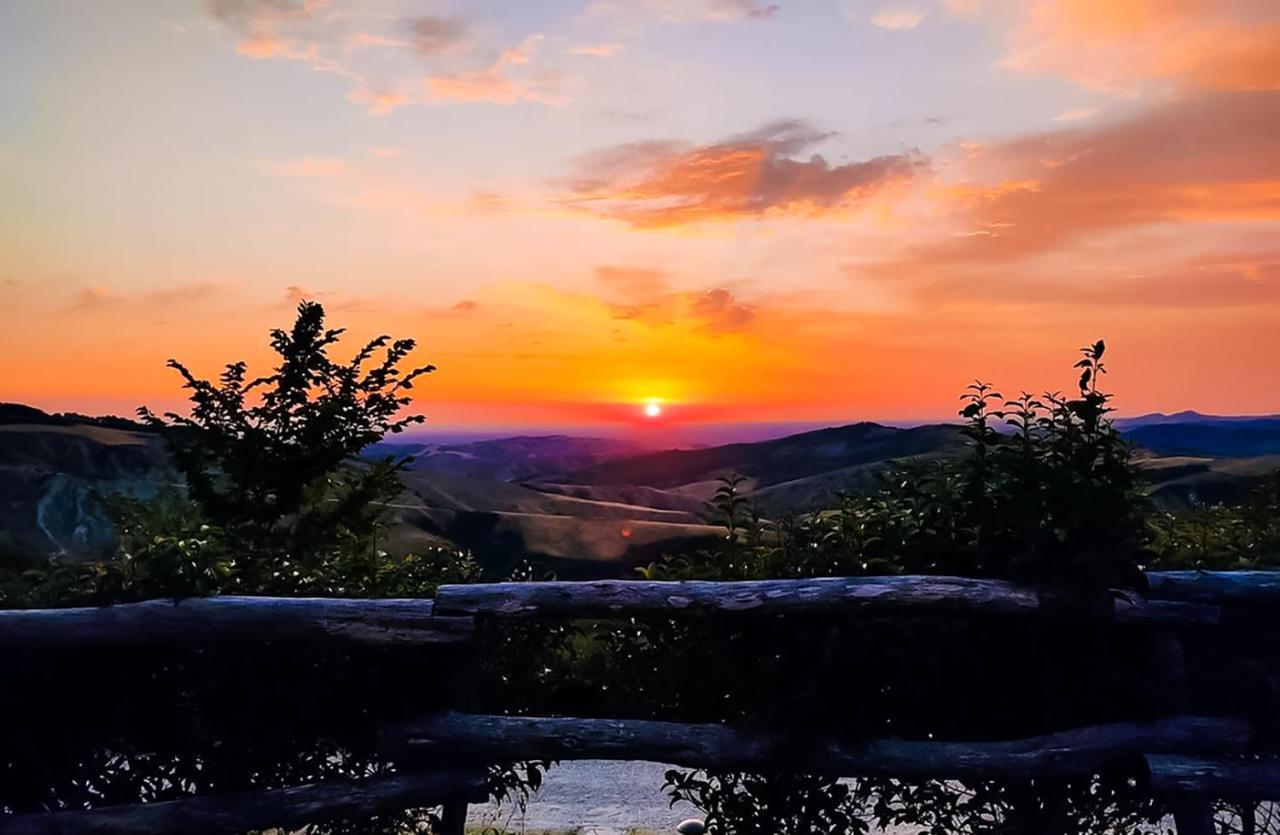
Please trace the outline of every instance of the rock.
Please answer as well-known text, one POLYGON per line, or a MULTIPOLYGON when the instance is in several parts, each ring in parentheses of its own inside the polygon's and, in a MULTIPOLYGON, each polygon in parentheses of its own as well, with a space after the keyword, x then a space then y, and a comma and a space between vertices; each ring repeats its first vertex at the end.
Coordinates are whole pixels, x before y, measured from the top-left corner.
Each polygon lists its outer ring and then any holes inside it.
POLYGON ((701 819, 692 818, 679 823, 676 828, 676 832, 680 835, 701 835, 706 832, 706 825, 701 819))

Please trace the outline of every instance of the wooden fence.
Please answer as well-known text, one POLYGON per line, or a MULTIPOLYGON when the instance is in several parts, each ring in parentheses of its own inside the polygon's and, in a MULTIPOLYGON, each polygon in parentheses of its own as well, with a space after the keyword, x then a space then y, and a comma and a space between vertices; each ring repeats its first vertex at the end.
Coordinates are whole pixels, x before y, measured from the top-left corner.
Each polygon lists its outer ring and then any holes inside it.
MULTIPOLYGON (((1212 831, 1207 799, 1280 800, 1280 767, 1247 721, 1238 718, 1174 715, 1164 719, 1088 726, 1022 739, 979 742, 795 738, 720 725, 605 719, 486 716, 447 711, 383 727, 381 745, 405 769, 397 774, 136 805, 0 816, 0 833, 219 833, 444 804, 448 835, 461 832, 468 803, 485 800, 485 768, 488 764, 536 759, 652 760, 690 767, 767 771, 779 769, 843 777, 886 776, 972 780, 1007 778, 1086 776, 1117 762, 1143 762, 1150 790, 1171 795, 1180 835, 1205 835, 1212 831), (414 773, 414 761, 449 762, 449 767, 414 773)), ((1149 574, 1147 593, 1076 594, 1023 587, 1001 581, 942 577, 890 577, 728 582, 649 582, 629 581, 502 583, 442 587, 433 600, 353 600, 234 597, 158 601, 94 608, 0 611, 0 651, 56 652, 61 649, 191 645, 212 639, 285 637, 379 645, 454 646, 472 640, 474 618, 597 618, 698 613, 717 618, 766 614, 924 611, 1100 621, 1124 628, 1156 630, 1164 647, 1169 704, 1186 706, 1187 671, 1181 667, 1181 636, 1245 618, 1280 632, 1280 572, 1166 572, 1149 574)))

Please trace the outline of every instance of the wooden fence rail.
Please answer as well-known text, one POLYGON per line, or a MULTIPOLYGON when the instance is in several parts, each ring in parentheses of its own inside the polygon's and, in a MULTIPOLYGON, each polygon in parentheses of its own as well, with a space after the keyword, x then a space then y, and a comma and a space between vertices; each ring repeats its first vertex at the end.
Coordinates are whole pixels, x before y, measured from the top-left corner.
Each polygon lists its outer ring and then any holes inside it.
POLYGON ((574 617, 683 612, 818 613, 901 610, 911 608, 1013 615, 1092 618, 1117 622, 1177 625, 1211 625, 1219 622, 1220 608, 1211 602, 1149 599, 1138 593, 1118 590, 1091 595, 1065 593, 1022 586, 998 580, 932 576, 869 577, 719 582, 703 581, 647 581, 609 580, 582 582, 501 583, 441 586, 436 597, 436 611, 442 615, 491 615, 516 618, 538 616, 574 617))
POLYGON ((1241 604, 1280 605, 1280 571, 1170 571, 1150 572, 1146 574, 1148 585, 1147 595, 1154 599, 1209 602, 1220 604, 1241 604))
POLYGON ((278 598, 239 596, 156 600, 112 606, 47 609, 0 610, 0 648, 90 647, 118 643, 185 644, 227 638, 335 638, 374 644, 428 644, 460 642, 471 637, 471 617, 480 614, 514 618, 540 616, 576 617, 695 612, 798 613, 880 612, 908 609, 1096 619, 1123 624, 1205 626, 1219 623, 1223 604, 1280 604, 1280 572, 1151 572, 1147 593, 1121 590, 1089 595, 1033 588, 996 580, 951 577, 907 576, 723 582, 689 581, 656 582, 617 580, 586 582, 502 583, 441 586, 435 599, 278 598))
MULTIPOLYGON (((480 800, 484 790, 482 764, 533 759, 648 759, 690 767, 804 771, 851 777, 880 775, 913 778, 988 779, 1087 775, 1112 763, 1145 764, 1151 788, 1188 799, 1178 816, 1180 831, 1206 833, 1207 795, 1280 799, 1280 762, 1229 758, 1254 752, 1251 728, 1241 719, 1188 716, 1091 726, 1018 740, 990 741, 883 740, 856 742, 756 732, 719 725, 600 719, 481 716, 450 712, 383 728, 384 747, 408 766, 429 758, 450 763, 449 770, 330 782, 232 795, 211 795, 141 805, 0 818, 0 833, 199 833, 232 832, 447 803, 449 834, 462 832, 466 800, 480 800)), ((431 647, 465 642, 473 636, 475 617, 605 617, 639 615, 829 614, 922 611, 986 613, 1003 616, 1082 619, 1153 628, 1170 661, 1157 663, 1179 687, 1166 712, 1189 713, 1181 657, 1180 631, 1221 625, 1224 613, 1245 610, 1268 630, 1280 617, 1280 572, 1158 572, 1148 574, 1148 590, 1081 593, 1032 588, 996 580, 919 576, 725 582, 661 582, 619 581, 479 584, 441 587, 434 601, 222 597, 61 609, 0 611, 0 649, 9 653, 153 643, 180 647, 227 639, 297 639, 431 647)))
POLYGON ((630 720, 493 716, 447 712, 386 729, 383 740, 389 752, 459 761, 496 762, 532 759, 571 760, 647 760, 695 768, 722 768, 752 771, 785 770, 841 777, 894 776, 909 778, 981 779, 1079 776, 1092 774, 1105 765, 1157 753, 1226 754, 1247 750, 1252 738, 1248 723, 1234 719, 1183 716, 1153 721, 1103 724, 1017 740, 989 742, 966 742, 892 739, 853 742, 742 730, 722 725, 630 720))
POLYGON ((384 599, 380 600, 222 596, 205 598, 165 599, 111 606, 29 610, 0 610, 0 647, 25 649, 88 648, 116 644, 157 644, 186 645, 233 638, 270 639, 338 639, 375 644, 425 644, 452 643, 469 639, 473 631, 472 619, 436 616, 432 600, 410 599, 384 599))
POLYGON ((1148 784, 1153 791, 1171 794, 1192 794, 1206 797, 1252 801, 1265 800, 1280 800, 1280 761, 1274 760, 1202 758, 1179 753, 1158 754, 1154 752, 1145 756, 1149 776, 1148 784))
POLYGON ((329 781, 299 786, 230 794, 214 794, 169 801, 45 814, 0 815, 0 835, 159 835, 167 833, 235 833, 272 827, 293 827, 336 818, 369 816, 398 812, 410 808, 429 807, 461 798, 479 803, 487 798, 486 775, 482 769, 441 771, 429 774, 400 774, 356 780, 329 781))

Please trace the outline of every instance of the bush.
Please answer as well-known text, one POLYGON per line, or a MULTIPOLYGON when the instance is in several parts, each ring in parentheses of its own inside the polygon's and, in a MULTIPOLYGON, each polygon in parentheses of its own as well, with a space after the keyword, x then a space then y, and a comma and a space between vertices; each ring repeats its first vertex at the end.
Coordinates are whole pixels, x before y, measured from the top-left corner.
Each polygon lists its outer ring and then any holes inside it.
POLYGON ((1145 505, 1131 451, 1109 420, 1111 395, 1100 390, 1105 344, 1100 341, 1082 349, 1077 397, 1069 398, 1055 392, 1006 400, 986 383, 975 382, 962 397, 968 453, 960 458, 899 465, 882 474, 880 487, 865 496, 842 496, 834 509, 773 523, 764 519, 739 492, 740 479, 726 479, 715 497, 716 518, 727 531, 718 548, 658 562, 641 570, 646 577, 748 578, 909 573, 995 577, 1047 585, 1092 588, 1141 585, 1145 505))
MULTIPOLYGON (((398 493, 401 459, 366 462, 354 458, 364 447, 423 419, 396 416, 410 402, 408 391, 432 366, 401 370, 414 342, 378 337, 342 364, 328 356, 343 331, 326 329, 321 305, 303 302, 292 330, 271 332, 279 363, 270 375, 249 381, 245 363, 230 363, 217 383, 197 378, 182 364, 171 360, 190 393, 191 415, 140 413, 150 428, 162 433, 186 485, 147 502, 117 497, 108 503, 121 535, 118 551, 108 561, 50 566, 7 576, 0 588, 6 606, 65 606, 224 593, 356 597, 430 597, 440 583, 475 581, 481 572, 470 555, 450 548, 395 560, 377 547, 387 502, 398 493)), ((23 691, 8 692, 4 706, 27 723, 4 741, 12 755, 0 764, 0 808, 24 811, 171 799, 194 793, 287 785, 323 778, 367 776, 389 769, 373 743, 377 717, 430 708, 447 696, 447 687, 421 675, 408 687, 403 673, 423 660, 404 649, 357 650, 310 644, 268 647, 223 646, 123 652, 25 659, 22 675, 43 685, 46 699, 34 704, 23 691), (129 681, 126 691, 107 686, 86 705, 82 681, 109 682, 129 681), (23 732, 33 724, 43 730, 37 739, 23 732)), ((435 817, 411 810, 403 814, 309 827, 312 832, 425 832, 435 817)), ((517 795, 529 773, 497 770, 494 785, 517 795)))

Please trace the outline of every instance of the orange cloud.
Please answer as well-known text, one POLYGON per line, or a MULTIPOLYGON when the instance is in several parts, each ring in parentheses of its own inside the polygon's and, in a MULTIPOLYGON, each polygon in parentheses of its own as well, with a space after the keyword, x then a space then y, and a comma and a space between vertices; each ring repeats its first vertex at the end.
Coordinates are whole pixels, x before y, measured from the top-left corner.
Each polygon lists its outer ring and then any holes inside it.
POLYGON ((926 15, 923 11, 914 8, 888 7, 875 14, 869 21, 876 27, 892 31, 900 31, 913 29, 923 21, 926 15))
POLYGON ((718 287, 700 292, 672 292, 667 289, 669 275, 662 271, 630 268, 603 267, 595 269, 597 280, 605 292, 603 299, 615 319, 643 323, 652 327, 684 326, 706 334, 727 334, 746 330, 756 318, 755 306, 742 301, 727 289, 718 287))
POLYGON ((666 292, 670 274, 665 271, 645 268, 610 266, 600 266, 595 268, 594 275, 597 282, 605 292, 606 298, 621 299, 631 303, 647 303, 666 292))
POLYGON ((702 322, 702 327, 713 332, 732 332, 742 330, 754 321, 756 313, 754 308, 737 300, 727 289, 717 288, 703 293, 695 299, 690 309, 692 316, 702 322))
POLYGON ((310 62, 331 70, 338 69, 336 64, 321 61, 316 42, 304 45, 299 41, 281 36, 281 28, 306 24, 314 20, 318 12, 329 5, 329 0, 207 0, 206 5, 211 15, 237 32, 244 38, 235 46, 238 53, 258 60, 277 57, 310 62))
POLYGON ((283 43, 271 32, 261 32, 240 42, 236 47, 236 51, 241 54, 256 59, 271 58, 283 50, 283 43))
POLYGON ((1017 15, 1005 64, 1020 71, 1061 75, 1090 88, 1128 90, 1152 81, 1165 80, 1192 88, 1244 90, 1280 89, 1280 4, 1269 0, 1038 0, 1011 5, 1017 15))
POLYGON ((585 45, 573 47, 569 50, 570 54, 589 56, 600 58, 611 58, 621 52, 624 48, 623 44, 612 42, 593 45, 585 45))
MULTIPOLYGON (((236 51, 255 60, 278 59, 307 63, 314 70, 339 76, 349 82, 346 99, 372 115, 385 116, 404 106, 441 101, 510 104, 526 101, 561 106, 571 101, 562 89, 565 79, 559 71, 531 66, 542 35, 533 34, 514 46, 496 51, 465 17, 432 15, 400 18, 381 10, 355 6, 320 14, 331 0, 206 0, 211 14, 239 36, 236 51), (411 51, 431 63, 431 71, 425 78, 400 56, 364 54, 373 50, 411 51)), ((601 58, 615 53, 621 45, 608 43, 583 48, 601 58)))
POLYGON ((560 92, 560 76, 550 73, 512 75, 510 68, 530 63, 542 36, 533 34, 515 47, 504 50, 493 64, 479 70, 429 76, 426 80, 428 97, 433 100, 442 100, 512 104, 522 101, 528 101, 551 105, 564 105, 570 100, 560 92))
POLYGON ((1184 98, 1121 122, 1099 128, 1055 131, 981 148, 960 166, 1000 180, 993 186, 967 183, 940 191, 957 204, 967 220, 966 236, 926 247, 921 257, 930 260, 999 261, 1042 253, 1089 235, 1148 224, 1280 220, 1280 156, 1275 149, 1274 126, 1280 123, 1280 91, 1216 93, 1184 98))
POLYGON ((1198 255, 1148 273, 1081 277, 1012 275, 1005 271, 966 275, 965 280, 931 277, 905 286, 916 304, 1035 308, 1058 315, 1065 309, 1116 311, 1125 308, 1143 310, 1197 310, 1232 307, 1256 309, 1280 308, 1280 249, 1222 254, 1198 255))
POLYGON ((834 166, 817 153, 802 161, 794 156, 830 137, 798 121, 785 121, 768 125, 760 130, 711 145, 692 147, 672 142, 647 142, 630 144, 600 152, 583 159, 565 202, 600 215, 621 219, 639 227, 666 227, 703 221, 757 217, 772 212, 812 213, 848 205, 915 175, 925 162, 919 154, 885 156, 834 166))
POLYGON ((404 93, 396 91, 377 91, 359 87, 348 93, 347 100, 352 103, 364 106, 370 114, 379 116, 391 114, 395 109, 412 103, 412 97, 404 93))

